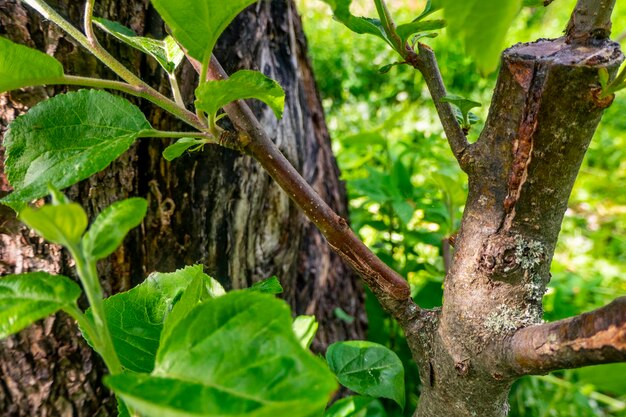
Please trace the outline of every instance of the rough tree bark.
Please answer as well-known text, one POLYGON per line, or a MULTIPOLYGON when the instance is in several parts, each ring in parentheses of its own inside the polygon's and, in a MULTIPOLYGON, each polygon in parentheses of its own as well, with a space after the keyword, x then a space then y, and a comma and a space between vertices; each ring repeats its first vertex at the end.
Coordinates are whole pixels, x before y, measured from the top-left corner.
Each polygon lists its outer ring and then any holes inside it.
MULTIPOLYGON (((145 196, 151 205, 143 227, 133 231, 123 247, 98 267, 108 294, 132 287, 153 270, 170 271, 187 264, 202 262, 208 272, 230 288, 239 288, 276 274, 286 289, 285 297, 299 314, 316 314, 321 325, 313 348, 320 350, 334 340, 363 337, 364 322, 361 291, 348 267, 332 252, 319 233, 251 158, 226 149, 209 146, 205 152, 186 156, 168 164, 160 155, 165 145, 153 142, 137 144, 107 170, 72 188, 69 195, 85 206, 91 216, 114 201, 131 196, 145 196), (335 318, 333 311, 338 306, 358 319, 351 326, 335 318)), ((259 2, 242 14, 222 37, 216 53, 229 72, 242 68, 259 69, 279 81, 287 93, 285 115, 280 124, 259 106, 253 109, 283 153, 328 204, 340 215, 346 216, 345 190, 338 179, 338 170, 329 145, 329 139, 306 50, 306 44, 292 0, 259 2)), ((0 343, 0 408, 2 416, 114 416, 115 403, 101 383, 102 364, 81 339, 73 321, 60 313, 0 343)), ((112 78, 112 74, 56 28, 17 0, 0 2, 0 35, 51 54, 61 61, 69 74, 112 78)), ((70 259, 57 246, 49 245, 19 225, 10 209, 0 208, 0 274, 44 270, 72 275, 70 259)), ((139 33, 159 38, 164 36, 163 24, 147 0, 98 0, 95 14, 123 23, 139 33)), ((111 39, 102 37, 103 46, 166 95, 169 83, 155 63, 111 39)), ((9 122, 37 102, 63 90, 56 88, 36 88, 0 95, 0 125, 4 130, 9 122)), ((49 4, 80 27, 83 2, 60 0, 49 4)), ((148 104, 140 102, 156 129, 181 130, 181 126, 148 104)), ((180 69, 181 87, 187 103, 191 103, 196 76, 191 66, 180 69)), ((0 175, 0 195, 10 192, 6 179, 0 175)))

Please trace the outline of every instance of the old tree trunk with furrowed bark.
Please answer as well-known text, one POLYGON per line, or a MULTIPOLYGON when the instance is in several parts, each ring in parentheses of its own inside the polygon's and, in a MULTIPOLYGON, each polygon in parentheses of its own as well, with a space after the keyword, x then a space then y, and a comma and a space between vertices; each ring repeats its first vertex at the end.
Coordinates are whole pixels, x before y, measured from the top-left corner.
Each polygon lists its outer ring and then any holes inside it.
MULTIPOLYGON (((170 271, 188 264, 203 263, 207 272, 232 289, 244 287, 276 274, 285 288, 284 296, 298 314, 316 314, 321 326, 313 348, 320 351, 336 340, 364 338, 361 288, 349 268, 330 249, 317 230, 252 159, 230 150, 209 146, 203 153, 194 153, 168 164, 160 154, 167 144, 154 141, 138 143, 108 169, 71 189, 70 196, 94 215, 113 202, 134 195, 149 199, 148 217, 117 252, 98 266, 107 293, 125 290, 142 281, 151 271, 170 271), (336 318, 333 313, 338 306, 356 319, 351 325, 336 318)), ((242 68, 260 69, 281 83, 288 94, 285 116, 279 125, 273 116, 259 108, 254 110, 285 155, 313 187, 339 213, 346 214, 345 192, 338 175, 306 51, 306 45, 298 16, 291 0, 258 3, 242 14, 222 37, 216 53, 229 72, 242 68)), ((116 403, 101 382, 104 366, 79 335, 76 327, 68 317, 60 313, 0 343, 0 413, 1 417, 34 416, 116 416, 116 403)), ((18 0, 1 0, 0 5, 0 35, 18 43, 44 50, 61 61, 69 73, 113 79, 105 67, 56 27, 18 0)), ((13 211, 0 207, 0 275, 42 270, 73 275, 68 256, 56 246, 47 244, 16 221, 13 211)), ((95 14, 121 23, 148 37, 164 38, 164 25, 147 0, 98 0, 95 14)), ((156 63, 109 37, 101 36, 102 44, 126 65, 168 95, 168 81, 156 63)), ((0 126, 4 129, 11 120, 42 99, 64 90, 39 87, 0 95, 0 126)), ((49 3, 80 28, 84 2, 60 0, 49 3)), ((149 104, 140 102, 154 126, 175 131, 183 126, 149 104)), ((192 103, 197 76, 189 65, 180 69, 181 88, 187 103, 192 103)), ((0 174, 0 195, 10 192, 5 177, 0 174)))
MULTIPOLYGON (((298 312, 304 298, 297 295, 313 287, 307 313, 332 303, 356 314, 353 291, 332 291, 340 276, 318 233, 301 239, 309 224, 301 222, 287 195, 311 220, 328 240, 328 244, 363 277, 386 310, 401 324, 419 368, 421 391, 416 417, 505 417, 508 412, 507 396, 512 383, 521 376, 607 362, 626 361, 626 297, 597 310, 555 323, 542 323, 542 298, 550 278, 550 265, 567 202, 583 157, 605 109, 612 104, 612 96, 603 97, 599 81, 600 69, 614 76, 624 58, 618 44, 609 39, 614 0, 579 0, 563 38, 516 45, 503 52, 500 72, 486 124, 477 143, 469 144, 451 109, 433 51, 423 44, 414 49, 397 37, 390 41, 407 63, 420 71, 433 98, 452 151, 469 178, 469 194, 450 269, 446 277, 443 308, 424 310, 412 301, 407 282, 368 250, 349 228, 337 189, 335 166, 329 153, 320 110, 291 2, 262 1, 243 14, 235 24, 247 31, 227 31, 217 55, 229 73, 240 66, 257 66, 279 80, 287 92, 287 102, 302 105, 288 108, 286 120, 276 123, 258 108, 255 116, 243 101, 223 107, 232 125, 228 127, 229 146, 249 156, 213 149, 207 157, 190 160, 184 169, 161 162, 154 144, 136 149, 116 166, 73 191, 96 211, 112 198, 105 186, 122 182, 121 195, 142 192, 149 196, 153 212, 134 238, 140 263, 127 263, 132 245, 117 253, 101 272, 128 279, 144 274, 140 267, 170 266, 202 260, 217 277, 228 276, 236 289, 271 272, 291 277, 288 296, 298 312), (247 215, 253 208, 272 215, 263 221, 247 215), (299 262, 295 246, 312 256, 299 262), (136 171, 118 170, 125 165, 141 167, 136 171), (275 182, 258 173, 264 168, 275 182)), ((42 342, 42 336, 60 328, 54 320, 6 343, 1 364, 0 405, 9 404, 10 415, 28 415, 27 407, 43 406, 48 415, 72 415, 90 409, 85 415, 107 415, 110 406, 96 407, 92 403, 101 394, 96 373, 83 374, 68 358, 88 358, 74 334, 52 347, 42 342), (68 380, 69 387, 42 382, 59 373, 68 380), (18 352, 16 366, 26 377, 16 376, 6 352, 18 352)), ((0 4, 0 20, 9 36, 70 56, 74 47, 40 21, 26 14, 21 5, 11 1, 0 4)), ((7 217, 3 222, 3 242, 24 248, 6 267, 23 270, 36 266, 67 268, 57 247, 42 246, 7 217)), ((142 2, 100 2, 104 16, 117 10, 137 31, 162 34, 162 25, 142 2)), ((217 60, 210 61, 207 78, 220 79, 227 76, 217 60)), ((79 11, 73 3, 62 2, 56 6, 70 16, 79 11)), ((76 72, 93 70, 90 58, 85 58, 76 72)), ((7 111, 24 105, 15 96, 7 111)), ((338 336, 349 336, 355 329, 341 328, 338 336)), ((157 125, 169 122, 153 114, 157 125)), ((346 277, 341 284, 355 289, 346 277)), ((384 30, 393 32, 395 26, 387 24, 384 30)), ((108 283, 114 290, 124 285, 108 283)), ((332 321, 322 314, 323 324, 332 321)))

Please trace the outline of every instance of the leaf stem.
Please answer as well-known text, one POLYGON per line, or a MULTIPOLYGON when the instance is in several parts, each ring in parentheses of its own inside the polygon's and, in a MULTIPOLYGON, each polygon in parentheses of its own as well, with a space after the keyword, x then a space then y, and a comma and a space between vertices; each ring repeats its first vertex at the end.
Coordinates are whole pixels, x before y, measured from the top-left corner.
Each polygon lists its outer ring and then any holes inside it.
POLYGON ((56 84, 73 85, 121 91, 131 95, 145 99, 167 111, 189 125, 199 130, 203 130, 207 127, 200 122, 195 114, 182 107, 153 89, 146 89, 126 83, 118 81, 67 75, 57 79, 46 80, 45 84, 50 85, 56 84))
POLYGON ((174 100, 178 106, 184 109, 185 108, 185 104, 181 94, 180 88, 175 74, 173 73, 169 73, 168 71, 168 76, 172 93, 174 100))
POLYGON ((91 321, 87 319, 86 315, 75 305, 70 306, 62 309, 73 318, 78 324, 81 329, 85 334, 87 339, 91 341, 95 345, 93 346, 98 346, 102 344, 99 333, 93 325, 91 321))
POLYGON ((101 47, 97 39, 93 30, 93 11, 95 0, 87 0, 85 3, 85 8, 83 21, 84 27, 84 31, 88 41, 92 47, 101 47))
POLYGON ((209 63, 210 59, 211 61, 212 54, 207 54, 201 64, 200 76, 199 81, 199 85, 206 83, 207 79, 207 74, 209 63))
MULTIPOLYGON (((87 49, 95 56, 123 79, 131 85, 147 87, 147 85, 138 77, 105 50, 98 41, 93 31, 92 17, 94 0, 87 0, 85 3, 84 24, 86 37, 81 34, 81 35, 85 40, 87 49)), ((59 19, 64 21, 67 25, 72 26, 62 18, 62 17, 55 12, 59 19)), ((30 0, 35 2, 44 3, 39 0, 30 0)), ((59 23, 55 20, 51 19, 57 24, 59 23)))
POLYGON ((182 138, 187 137, 204 139, 212 143, 216 143, 215 138, 209 134, 205 132, 185 132, 167 131, 163 131, 148 129, 140 132, 137 138, 182 138))
MULTIPOLYGON (((123 91, 148 100, 179 118, 197 129, 207 128, 205 122, 171 100, 164 96, 144 82, 118 61, 96 42, 95 47, 88 38, 60 15, 43 0, 23 0, 45 18, 51 20, 108 67, 130 85, 133 89, 125 87, 123 91)), ((56 82, 56 84, 69 84, 89 86, 100 88, 109 88, 114 85, 119 88, 120 84, 110 84, 106 87, 95 85, 94 80, 82 77, 67 76, 63 77, 64 82, 56 82), (89 79, 89 84, 83 83, 89 79), (78 80, 84 82, 79 84, 78 80), (74 81, 74 83, 67 82, 74 81)), ((85 22, 91 22, 91 17, 85 16, 85 22)), ((87 0, 87 5, 92 8, 89 4, 94 0, 87 0)))
POLYGON ((390 12, 384 0, 374 0, 375 5, 382 24, 385 31, 387 35, 394 44, 396 50, 401 56, 405 56, 405 49, 403 43, 401 39, 398 35, 396 29, 396 25, 390 12))
POLYGON ((70 252, 75 261, 77 271, 93 313, 93 320, 95 327, 91 328, 99 337, 93 341, 95 350, 101 355, 107 367, 112 374, 117 374, 122 372, 122 366, 116 353, 105 317, 103 298, 103 292, 97 274, 95 262, 85 258, 81 250, 76 247, 69 247, 70 252))

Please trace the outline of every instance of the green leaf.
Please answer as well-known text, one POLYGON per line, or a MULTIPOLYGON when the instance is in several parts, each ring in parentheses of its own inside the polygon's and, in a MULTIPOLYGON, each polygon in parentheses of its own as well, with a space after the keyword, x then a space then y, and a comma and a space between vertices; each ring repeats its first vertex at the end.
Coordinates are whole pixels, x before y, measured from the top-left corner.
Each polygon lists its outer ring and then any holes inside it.
POLYGON ((430 20, 426 21, 416 21, 409 23, 399 25, 396 29, 396 33, 401 37, 403 43, 407 42, 412 35, 421 32, 431 31, 440 29, 446 26, 446 22, 443 20, 430 20))
POLYGON ((408 225, 412 219, 415 209, 409 202, 403 199, 395 199, 390 203, 392 203, 393 211, 400 219, 405 225, 408 225))
MULTIPOLYGON (((126 369, 137 372, 151 372, 154 367, 155 358, 164 326, 164 322, 169 312, 195 277, 204 275, 206 284, 210 278, 203 274, 201 265, 187 267, 172 273, 153 273, 142 283, 129 291, 115 295, 104 300, 104 307, 107 323, 112 337, 115 350, 122 364, 126 369)), ((92 318, 91 310, 88 310, 87 317, 92 318)))
POLYGON ((391 173, 391 177, 394 187, 400 196, 404 197, 408 197, 412 196, 413 192, 413 186, 411 182, 411 173, 408 167, 403 163, 401 158, 397 158, 393 163, 391 173))
POLYGON ((355 318, 349 314, 345 312, 342 308, 338 307, 336 307, 333 311, 334 315, 340 320, 348 324, 352 324, 354 322, 355 318))
POLYGON ((506 34, 513 20, 517 16, 522 4, 522 0, 468 0, 463 2, 456 0, 442 0, 445 16, 448 26, 450 36, 460 38, 464 40, 466 50, 469 56, 475 60, 480 71, 485 74, 492 72, 496 69, 506 38, 506 34))
POLYGON ((388 37, 380 20, 366 17, 358 17, 353 15, 350 11, 350 5, 353 0, 321 0, 328 4, 329 4, 333 12, 335 19, 343 24, 352 31, 359 34, 368 34, 376 36, 382 39, 391 46, 393 47, 393 43, 388 37))
POLYGON ((87 227, 88 221, 87 216, 83 208, 78 203, 67 203, 55 205, 46 205, 37 209, 26 207, 19 213, 19 219, 47 240, 53 243, 60 244, 68 248, 76 248, 80 242, 82 236, 87 227))
POLYGON ((242 70, 231 75, 229 79, 224 80, 208 81, 200 85, 196 90, 195 94, 197 98, 195 102, 196 108, 200 109, 211 115, 215 115, 219 109, 227 104, 236 100, 254 98, 262 101, 268 105, 273 111, 277 118, 281 118, 283 113, 285 94, 281 86, 276 82, 258 71, 242 70))
POLYGON ((140 413, 161 416, 198 416, 267 417, 278 416, 305 417, 322 414, 329 397, 336 387, 333 376, 320 360, 301 347, 291 328, 292 321, 289 307, 282 301, 270 295, 247 291, 237 291, 205 302, 190 312, 161 343, 157 358, 157 365, 152 376, 129 373, 108 377, 104 382, 128 404, 140 413))
POLYGON ((52 185, 48 185, 48 190, 50 194, 51 200, 52 205, 57 205, 68 204, 72 202, 68 197, 52 185))
POLYGON ((118 417, 131 417, 130 413, 127 407, 123 401, 121 399, 117 398, 117 403, 118 417))
POLYGON ((126 100, 103 91, 82 90, 77 92, 60 95, 37 104, 26 114, 17 118, 10 126, 3 143, 7 150, 6 171, 9 180, 15 191, 0 201, 14 208, 19 208, 26 202, 45 196, 50 183, 57 188, 63 189, 102 170, 130 147, 142 130, 151 127, 139 109, 126 100))
POLYGON ((427 0, 426 6, 422 12, 414 21, 418 21, 423 19, 433 13, 443 8, 443 0, 427 0))
POLYGON ((4 92, 29 86, 46 84, 53 80, 57 81, 65 75, 61 63, 52 57, 39 51, 12 42, 5 38, 0 37, 0 92, 4 92))
POLYGON ((470 112, 471 108, 480 107, 483 105, 481 103, 467 99, 461 96, 453 94, 447 94, 439 101, 443 102, 447 102, 452 104, 458 108, 461 114, 461 118, 460 122, 464 128, 468 128, 471 124, 475 124, 478 120, 477 116, 470 112), (474 116, 470 118, 470 114, 474 116))
POLYGON ((249 290, 257 291, 259 292, 271 294, 279 294, 283 292, 283 288, 280 283, 277 277, 273 276, 273 277, 257 282, 250 287, 249 290))
POLYGON ((256 0, 232 0, 226 1, 204 0, 152 0, 153 5, 170 28, 175 39, 187 50, 188 54, 202 62, 210 57, 218 38, 234 18, 248 6, 256 2, 256 0))
POLYGON ((4 338, 19 331, 37 321, 66 307, 75 305, 81 291, 78 285, 67 277, 59 275, 53 275, 43 272, 34 272, 17 275, 10 275, 0 278, 0 339, 4 338))
POLYGON ((169 36, 163 41, 139 36, 132 30, 118 23, 102 18, 94 17, 93 20, 96 25, 106 32, 112 35, 121 41, 153 57, 168 73, 172 74, 180 63, 184 57, 184 53, 180 48, 173 38, 169 36))
POLYGON ((549 5, 549 1, 543 0, 523 0, 523 6, 526 7, 546 7, 549 5))
POLYGON ((207 143, 206 140, 187 137, 180 139, 173 144, 168 146, 163 152, 163 156, 167 161, 171 161, 179 157, 186 151, 190 148, 196 146, 196 147, 201 146, 207 143))
POLYGON ((357 396, 349 396, 336 402, 326 410, 324 417, 386 417, 387 415, 383 406, 379 400, 371 397, 357 396))
MULTIPOLYGON (((423 284, 414 297, 415 302, 421 307, 430 309, 431 308, 438 307, 442 305, 443 292, 442 284, 443 283, 431 280, 428 280, 423 284)), ((440 241, 437 243, 441 243, 440 241)))
POLYGON ((340 383, 355 392, 359 394, 392 399, 403 408, 405 402, 404 369, 402 363, 396 354, 384 346, 375 343, 364 341, 336 342, 328 347, 326 358, 331 369, 337 376, 340 383))
POLYGON ((146 214, 147 208, 147 203, 145 199, 139 198, 131 198, 114 203, 102 211, 95 220, 83 238, 83 251, 86 256, 94 260, 99 260, 105 258, 116 250, 123 241, 127 233, 132 229, 140 224, 146 214))
POLYGON ((195 307, 212 297, 207 288, 207 282, 214 280, 202 273, 202 265, 196 265, 193 272, 197 274, 191 281, 182 294, 178 302, 177 301, 165 320, 161 338, 167 338, 173 329, 177 327, 180 321, 186 317, 195 307))
POLYGON ((440 100, 443 102, 447 102, 455 105, 461 110, 462 114, 466 114, 473 108, 482 106, 482 104, 478 102, 470 100, 458 95, 452 94, 447 94, 440 100))
POLYGON ((296 317, 293 322, 292 326, 295 334, 303 348, 308 349, 313 341, 319 325, 315 317, 316 316, 302 315, 296 317))

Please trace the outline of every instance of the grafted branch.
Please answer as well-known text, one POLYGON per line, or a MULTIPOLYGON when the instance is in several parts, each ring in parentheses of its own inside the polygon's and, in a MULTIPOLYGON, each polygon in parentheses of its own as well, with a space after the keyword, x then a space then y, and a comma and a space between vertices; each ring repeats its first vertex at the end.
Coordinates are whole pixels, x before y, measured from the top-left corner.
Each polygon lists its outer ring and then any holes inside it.
MULTIPOLYGON (((239 133, 238 137, 239 149, 248 154, 258 161, 296 204, 302 209, 307 217, 318 227, 334 250, 358 272, 375 294, 385 309, 401 321, 405 321, 408 314, 414 314, 416 307, 410 296, 410 289, 406 280, 380 260, 355 234, 344 219, 336 214, 319 196, 284 156, 273 142, 248 106, 243 100, 226 105, 224 109, 239 133)), ((207 71, 208 78, 215 80, 226 79, 227 75, 217 60, 212 58, 207 71)), ((201 64, 196 60, 189 58, 197 71, 201 71, 201 64)))
POLYGON ((612 362, 626 361, 626 297, 621 297, 606 306, 599 309, 570 318, 550 323, 524 328, 516 332, 510 340, 509 357, 510 364, 518 375, 543 374, 554 370, 579 367, 612 362))

